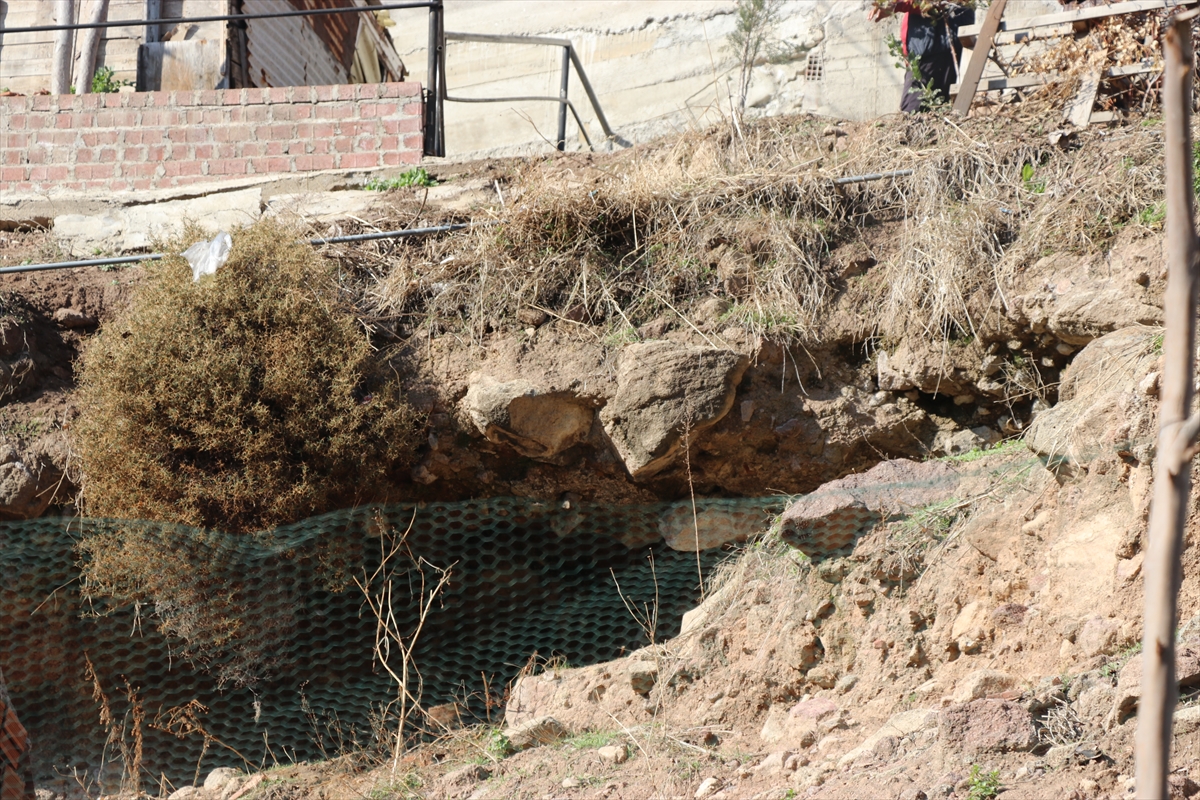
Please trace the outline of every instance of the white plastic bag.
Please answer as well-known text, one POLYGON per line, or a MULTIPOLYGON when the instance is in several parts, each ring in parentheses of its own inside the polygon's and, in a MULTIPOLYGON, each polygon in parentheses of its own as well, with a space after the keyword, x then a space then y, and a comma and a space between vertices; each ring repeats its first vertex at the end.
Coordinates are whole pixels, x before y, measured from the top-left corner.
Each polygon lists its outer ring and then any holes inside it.
POLYGON ((182 253, 189 263, 193 272, 193 281, 198 282, 202 276, 214 274, 228 259, 232 245, 232 239, 226 231, 221 231, 210 241, 202 241, 193 245, 182 253))

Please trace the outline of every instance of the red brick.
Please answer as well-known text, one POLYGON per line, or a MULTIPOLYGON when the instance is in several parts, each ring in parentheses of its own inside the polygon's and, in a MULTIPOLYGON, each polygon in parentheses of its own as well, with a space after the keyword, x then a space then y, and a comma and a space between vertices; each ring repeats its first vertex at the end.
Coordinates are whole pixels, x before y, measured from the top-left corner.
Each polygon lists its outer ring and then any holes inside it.
POLYGON ((330 147, 334 152, 343 153, 349 153, 353 151, 353 140, 347 136, 340 136, 329 140, 330 147))
POLYGON ((287 155, 302 155, 311 152, 311 149, 308 142, 297 140, 285 143, 287 155))
POLYGON ((266 154, 269 156, 277 156, 285 154, 286 150, 286 146, 284 142, 280 141, 271 141, 269 140, 264 142, 265 144, 266 154))
POLYGON ((140 92, 133 93, 123 93, 122 95, 125 99, 124 106, 128 108, 144 108, 149 100, 148 93, 140 92))
POLYGON ((419 134, 411 134, 403 137, 403 145, 405 149, 414 149, 419 151, 423 149, 423 135, 419 134))
POLYGON ((189 128, 187 131, 187 137, 186 141, 190 143, 203 142, 207 141, 208 137, 208 130, 201 128, 189 128))
POLYGON ((32 98, 32 110, 37 111, 49 111, 53 107, 51 96, 47 95, 34 95, 32 98))
POLYGON ((375 103, 366 103, 361 106, 359 113, 360 118, 365 119, 391 115, 397 113, 399 109, 398 103, 377 102, 375 103))
POLYGON ((5 167, 0 169, 0 179, 6 182, 11 181, 19 181, 27 179, 28 175, 28 167, 5 167))
POLYGON ((122 107, 121 97, 119 93, 109 93, 103 95, 103 107, 110 109, 116 109, 122 107))
POLYGON ((403 84, 392 82, 381 84, 381 90, 380 97, 394 98, 402 96, 402 88, 403 84))
POLYGON ((267 90, 262 88, 245 89, 245 95, 242 101, 243 105, 259 105, 264 103, 264 97, 267 90))
POLYGON ((228 125, 215 128, 213 131, 213 140, 219 143, 234 142, 234 143, 246 141, 252 139, 252 130, 250 126, 244 125, 228 125))
POLYGON ((58 182, 66 180, 70 177, 70 167, 63 165, 52 165, 47 168, 48 179, 52 181, 58 182))
POLYGON ((47 140, 56 145, 67 147, 73 147, 78 143, 80 134, 77 130, 71 129, 44 132, 40 135, 43 140, 47 140))
POLYGON ((154 180, 148 178, 144 178, 133 181, 132 185, 132 189, 140 191, 152 188, 155 184, 154 180))
POLYGON ((232 106, 224 109, 227 123, 239 123, 243 122, 243 115, 244 109, 240 106, 232 106))
POLYGON ((401 164, 412 165, 420 164, 422 159, 422 151, 419 149, 404 150, 399 152, 401 164))
POLYGON ((95 159, 97 163, 115 163, 118 161, 117 154, 117 149, 114 147, 104 147, 96 150, 96 157, 95 159))
POLYGON ((276 123, 269 126, 269 138, 275 140, 289 140, 293 138, 294 134, 294 126, 289 123, 276 123))
POLYGON ((331 152, 329 140, 320 139, 318 140, 312 140, 306 143, 307 145, 306 152, 317 154, 323 154, 331 152))
POLYGON ((221 159, 229 159, 237 157, 237 144, 230 142, 216 144, 214 150, 214 157, 221 159))
POLYGON ((74 152, 75 160, 77 164, 85 164, 94 162, 96 160, 95 153, 92 149, 85 147, 81 148, 77 148, 74 152))
POLYGON ((23 114, 14 114, 8 118, 9 130, 24 130, 27 126, 27 115, 23 114))
POLYGON ((423 120, 419 117, 409 116, 396 120, 399 124, 397 133, 409 133, 418 132, 423 129, 423 120))
POLYGON ((247 107, 242 109, 241 117, 243 122, 252 123, 258 123, 267 122, 269 118, 269 110, 261 105, 247 107))
POLYGON ((379 138, 379 149, 386 151, 397 150, 400 146, 400 138, 397 136, 383 136, 379 138))
POLYGON ((359 152, 345 154, 341 156, 339 164, 340 168, 362 168, 378 166, 380 162, 379 154, 375 152, 359 152))
POLYGON ((347 103, 330 103, 332 104, 323 105, 316 107, 315 117, 318 119, 351 119, 354 115, 354 109, 352 105, 347 103))
POLYGON ((23 181, 16 184, 13 188, 19 191, 28 191, 34 189, 34 184, 29 181, 23 181))
POLYGON ((115 165, 110 163, 76 166, 76 176, 88 179, 107 179, 112 178, 115 174, 115 165))
POLYGON ((215 161, 210 164, 210 174, 224 174, 228 175, 243 174, 247 173, 247 160, 233 158, 231 159, 220 159, 215 161))
POLYGON ((79 109, 98 109, 104 106, 104 94, 89 93, 85 95, 80 96, 79 101, 76 105, 79 109))
POLYGON ((215 146, 211 144, 197 144, 194 149, 194 158, 199 159, 209 159, 215 157, 215 146))
POLYGON ((414 116, 420 118, 424 118, 424 103, 419 101, 417 102, 405 104, 402 108, 402 113, 405 115, 414 116))
POLYGON ((154 176, 159 165, 155 164, 141 163, 121 164, 121 171, 122 177, 131 178, 150 178, 154 176))
POLYGON ((23 163, 22 153, 16 149, 7 149, 0 152, 0 165, 7 166, 15 166, 23 163))
POLYGON ((269 172, 290 172, 295 170, 294 161, 288 158, 273 157, 266 159, 269 172))
POLYGON ((48 160, 46 148, 41 146, 35 146, 26 151, 26 161, 30 164, 45 164, 48 160))
POLYGON ((55 116, 53 120, 53 127, 57 129, 69 129, 72 125, 72 115, 69 113, 60 113, 55 116))
POLYGON ((10 150, 14 152, 18 149, 24 148, 29 140, 29 134, 22 132, 10 132, 0 139, 3 143, 5 150, 10 150))
POLYGON ((237 144, 237 155, 244 158, 257 158, 265 155, 266 149, 265 144, 252 141, 244 141, 237 144))
POLYGON ((51 119, 48 115, 42 114, 34 113, 26 116, 26 128, 30 130, 40 130, 45 128, 51 119))
POLYGON ((167 157, 167 149, 166 145, 157 144, 151 145, 147 148, 147 160, 157 164, 163 162, 167 157))
POLYGON ((319 139, 330 138, 335 135, 336 124, 327 122, 320 123, 312 123, 312 138, 319 139))
POLYGON ((272 87, 267 90, 267 98, 265 102, 273 104, 290 103, 290 87, 272 87))
POLYGON ((179 168, 177 172, 178 176, 197 176, 202 175, 202 166, 200 162, 196 161, 186 161, 179 164, 179 168))
POLYGON ((187 160, 189 156, 190 147, 185 144, 176 144, 170 147, 170 159, 177 162, 187 160))
POLYGON ((119 134, 114 131, 85 131, 78 135, 83 138, 83 143, 94 149, 96 145, 107 144, 116 144, 116 138, 119 134))
POLYGON ((165 91, 158 91, 146 93, 144 104, 146 108, 171 108, 175 107, 171 92, 165 91))
POLYGON ((223 90, 204 90, 196 93, 195 104, 199 106, 219 106, 223 104, 223 90))
POLYGON ((227 110, 222 108, 198 108, 193 110, 189 113, 189 117, 195 116, 201 126, 212 127, 223 125, 227 122, 227 110))
POLYGON ((289 104, 277 104, 271 106, 269 110, 271 120, 276 121, 292 121, 294 118, 294 113, 295 107, 289 104))
POLYGON ((121 151, 120 163, 137 162, 145 163, 147 159, 147 147, 139 145, 127 146, 121 151))
POLYGON ((71 127, 78 129, 92 128, 95 123, 95 113, 91 112, 76 112, 71 115, 71 127))
POLYGON ((294 120, 301 120, 314 118, 314 108, 310 105, 305 104, 303 105, 295 105, 291 106, 294 120))
POLYGON ((331 85, 321 85, 312 87, 315 95, 314 102, 327 102, 336 98, 336 87, 331 85))
POLYGON ((188 132, 186 129, 178 128, 167 130, 167 137, 170 142, 186 142, 188 138, 188 132))
POLYGON ((12 115, 26 113, 31 107, 31 102, 29 97, 2 97, 0 100, 0 113, 12 115))
POLYGON ((243 95, 246 90, 242 89, 229 89, 221 91, 221 104, 225 106, 239 106, 243 104, 243 95))
POLYGON ((140 142, 144 144, 153 145, 162 144, 164 141, 164 132, 160 129, 142 129, 140 142))
POLYGON ((295 139, 308 140, 313 138, 314 123, 308 122, 301 122, 296 123, 295 132, 295 139))
POLYGON ((356 86, 352 84, 334 85, 334 99, 344 101, 351 101, 356 99, 357 95, 356 86))

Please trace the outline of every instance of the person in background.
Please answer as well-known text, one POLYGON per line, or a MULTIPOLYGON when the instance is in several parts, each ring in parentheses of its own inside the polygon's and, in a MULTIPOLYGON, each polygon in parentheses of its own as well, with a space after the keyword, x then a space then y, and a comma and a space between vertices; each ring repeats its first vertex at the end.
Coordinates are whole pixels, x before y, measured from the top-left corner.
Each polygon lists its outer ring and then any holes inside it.
POLYGON ((905 59, 916 58, 920 75, 914 75, 910 67, 906 70, 900 111, 912 113, 922 110, 923 95, 920 86, 931 86, 946 103, 950 101, 950 88, 958 79, 958 66, 962 51, 957 32, 961 26, 975 24, 975 8, 941 0, 876 0, 868 12, 868 20, 878 21, 896 13, 902 13, 900 40, 905 59))

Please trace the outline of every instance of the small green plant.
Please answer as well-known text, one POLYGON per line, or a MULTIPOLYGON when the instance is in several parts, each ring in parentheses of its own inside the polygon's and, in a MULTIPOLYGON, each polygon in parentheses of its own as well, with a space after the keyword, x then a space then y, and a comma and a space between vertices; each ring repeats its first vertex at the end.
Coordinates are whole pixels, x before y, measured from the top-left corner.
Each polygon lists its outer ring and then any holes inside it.
POLYGON ((912 536, 917 534, 931 536, 936 539, 940 539, 946 535, 962 509, 963 503, 959 498, 951 498, 946 500, 930 504, 914 510, 899 526, 899 532, 903 535, 912 536))
POLYGON ((1150 351, 1156 355, 1161 355, 1163 351, 1164 339, 1164 333, 1158 333, 1150 339, 1150 351))
POLYGON ((999 794, 1001 787, 999 769, 985 772, 977 765, 973 765, 969 778, 967 800, 991 800, 999 794))
POLYGON ((886 41, 890 55, 896 59, 895 68, 910 71, 913 77, 912 85, 921 96, 921 105, 920 110, 925 112, 944 113, 949 109, 949 103, 936 88, 932 79, 922 84, 919 80, 921 74, 920 69, 920 57, 915 54, 905 54, 902 42, 894 35, 890 34, 886 41))
POLYGON ((397 777, 392 780, 380 783, 373 788, 367 796, 367 800, 392 800, 392 798, 401 798, 401 800, 416 800, 422 796, 418 791, 422 785, 420 777, 412 772, 397 777))
POLYGON ((377 191, 384 192, 400 188, 417 187, 431 187, 439 185, 437 180, 431 177, 424 168, 419 167, 407 171, 396 177, 387 179, 381 178, 373 178, 364 185, 364 189, 371 191, 377 191))
POLYGON ((486 748, 487 754, 497 760, 501 760, 512 754, 514 748, 508 738, 501 729, 497 728, 492 731, 488 737, 486 748))
POLYGON ((987 456, 1004 455, 1021 451, 1024 447, 1024 442, 1018 438, 1004 441, 993 446, 986 446, 974 449, 964 453, 946 456, 938 459, 954 463, 970 463, 981 459, 987 456))
POLYGON ((1102 677, 1111 677, 1119 673, 1129 661, 1142 652, 1142 642, 1138 641, 1133 644, 1123 649, 1116 654, 1100 668, 1099 673, 1102 677))
POLYGON ((1031 163, 1027 162, 1023 165, 1021 175, 1023 183, 1027 191, 1037 194, 1045 193, 1046 185, 1046 180, 1035 180, 1036 167, 1031 163))
POLYGON ((1138 223, 1145 227, 1154 228, 1161 228, 1165 219, 1166 209, 1165 203, 1160 202, 1144 208, 1138 213, 1136 218, 1138 223))
MULTIPOLYGON (((115 78, 115 72, 111 67, 103 66, 97 69, 92 79, 92 93, 118 93, 123 86, 133 85, 133 81, 120 81, 115 78)), ((76 94, 76 85, 70 85, 69 90, 70 94, 76 94)))
POLYGON ((586 731, 577 735, 559 741, 559 747, 571 747, 577 750, 586 750, 595 749, 610 744, 619 734, 615 731, 594 730, 596 731, 586 731))

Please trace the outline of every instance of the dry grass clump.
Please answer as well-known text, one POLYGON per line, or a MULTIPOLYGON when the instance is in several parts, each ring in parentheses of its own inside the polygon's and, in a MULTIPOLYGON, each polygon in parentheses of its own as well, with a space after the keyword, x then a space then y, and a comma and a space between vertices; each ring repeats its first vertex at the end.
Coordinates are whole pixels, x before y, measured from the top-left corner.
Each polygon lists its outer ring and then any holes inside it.
POLYGON ((214 276, 193 284, 187 262, 175 256, 147 268, 147 278, 124 318, 104 327, 81 355, 78 401, 81 412, 74 431, 82 470, 82 504, 88 516, 166 521, 236 532, 251 531, 387 495, 389 471, 408 459, 416 434, 416 417, 384 370, 352 308, 339 296, 332 265, 278 224, 265 221, 235 234, 230 261, 214 276))
POLYGON ((755 333, 796 336, 819 344, 828 332, 828 312, 846 291, 861 315, 861 336, 899 337, 913 333, 949 338, 976 333, 981 313, 1002 311, 1014 275, 1049 251, 1101 249, 1161 198, 1160 140, 1154 127, 1087 133, 1067 147, 1050 145, 1040 124, 997 115, 961 120, 922 115, 836 129, 813 117, 771 118, 744 127, 744 137, 725 126, 606 157, 565 156, 530 165, 519 171, 497 224, 445 239, 411 243, 389 273, 367 291, 376 312, 408 329, 467 330, 476 341, 513 323, 518 311, 532 307, 575 322, 606 326, 616 342, 636 341, 638 327, 661 316, 676 324, 706 297, 723 297, 731 306, 722 324, 740 324, 755 333), (859 247, 879 263, 862 278, 842 279, 844 246, 859 247), (836 187, 836 176, 914 169, 913 176, 836 187))

